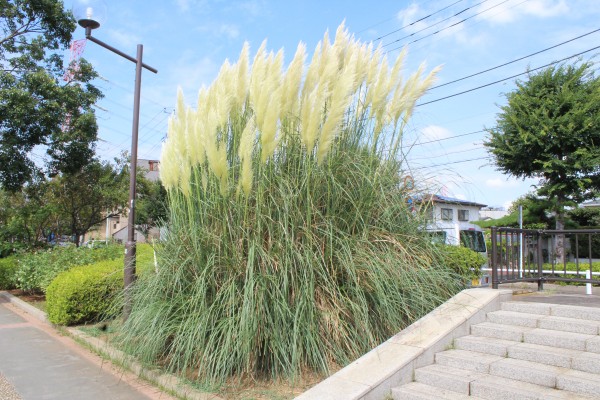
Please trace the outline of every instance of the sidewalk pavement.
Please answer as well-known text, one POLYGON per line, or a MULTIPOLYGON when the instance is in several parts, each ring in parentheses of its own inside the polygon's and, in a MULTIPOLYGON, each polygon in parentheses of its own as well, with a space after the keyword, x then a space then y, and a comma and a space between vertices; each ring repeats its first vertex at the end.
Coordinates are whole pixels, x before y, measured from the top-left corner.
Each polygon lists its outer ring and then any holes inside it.
POLYGON ((108 399, 125 400, 175 400, 172 396, 166 394, 130 373, 115 367, 98 356, 83 348, 70 338, 59 334, 53 328, 8 302, 4 297, 0 296, 0 399, 13 400, 104 400, 108 399))
POLYGON ((506 284, 500 285, 500 289, 513 289, 515 293, 512 300, 521 301, 525 301, 569 305, 578 306, 595 307, 600 308, 600 287, 597 286, 593 287, 592 294, 587 295, 585 286, 563 285, 552 284, 544 283, 544 291, 537 291, 537 283, 516 283, 514 284, 506 284))

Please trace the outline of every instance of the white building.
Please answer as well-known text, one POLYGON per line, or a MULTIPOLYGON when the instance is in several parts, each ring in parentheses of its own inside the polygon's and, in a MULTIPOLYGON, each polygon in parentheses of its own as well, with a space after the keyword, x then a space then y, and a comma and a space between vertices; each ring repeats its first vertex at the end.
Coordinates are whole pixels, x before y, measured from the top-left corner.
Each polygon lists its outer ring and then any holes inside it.
POLYGON ((426 207, 431 221, 452 222, 471 222, 480 220, 480 210, 487 206, 483 204, 439 195, 428 195, 430 194, 424 196, 419 202, 426 207))

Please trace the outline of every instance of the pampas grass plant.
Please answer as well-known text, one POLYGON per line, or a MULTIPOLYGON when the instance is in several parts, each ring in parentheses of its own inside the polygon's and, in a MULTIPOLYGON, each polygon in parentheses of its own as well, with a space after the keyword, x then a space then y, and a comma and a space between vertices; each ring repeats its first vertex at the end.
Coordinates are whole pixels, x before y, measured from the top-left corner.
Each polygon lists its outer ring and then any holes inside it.
POLYGON ((264 42, 250 65, 249 46, 245 45, 236 64, 225 63, 213 84, 199 93, 196 108, 186 107, 181 90, 161 159, 161 178, 169 193, 170 213, 166 238, 157 248, 157 272, 141 277, 133 289, 133 309, 118 338, 126 349, 144 362, 158 364, 198 381, 220 383, 231 377, 294 377, 306 368, 326 373, 332 364, 343 365, 377 345, 458 291, 460 282, 440 264, 434 248, 419 228, 419 217, 410 211, 397 152, 402 130, 416 102, 433 81, 437 68, 423 76, 424 67, 403 82, 401 58, 390 68, 380 48, 358 42, 341 25, 331 44, 326 33, 306 68, 306 46, 300 44, 287 70, 283 70, 283 51, 269 53, 264 42))

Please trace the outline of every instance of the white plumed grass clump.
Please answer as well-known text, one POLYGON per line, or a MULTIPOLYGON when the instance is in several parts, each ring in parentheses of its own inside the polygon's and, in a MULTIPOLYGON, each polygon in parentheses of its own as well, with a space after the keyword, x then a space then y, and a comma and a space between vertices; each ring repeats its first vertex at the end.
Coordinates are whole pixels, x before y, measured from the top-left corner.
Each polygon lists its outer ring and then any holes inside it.
POLYGON ((416 102, 433 81, 437 68, 425 75, 423 67, 403 80, 402 63, 404 53, 390 64, 380 49, 357 41, 341 25, 330 43, 327 33, 317 47, 308 66, 305 46, 300 43, 290 64, 284 69, 284 51, 269 52, 263 42, 250 64, 250 48, 245 44, 236 63, 225 62, 213 84, 200 90, 195 108, 187 106, 180 90, 161 158, 161 178, 169 193, 169 214, 167 239, 157 247, 158 265, 155 273, 141 277, 133 289, 133 308, 120 336, 123 346, 144 362, 160 364, 191 379, 220 383, 231 377, 294 376, 307 369, 326 373, 331 365, 344 365, 435 307, 459 289, 458 279, 441 264, 432 244, 418 228, 421 221, 409 210, 398 153, 401 134, 416 102))

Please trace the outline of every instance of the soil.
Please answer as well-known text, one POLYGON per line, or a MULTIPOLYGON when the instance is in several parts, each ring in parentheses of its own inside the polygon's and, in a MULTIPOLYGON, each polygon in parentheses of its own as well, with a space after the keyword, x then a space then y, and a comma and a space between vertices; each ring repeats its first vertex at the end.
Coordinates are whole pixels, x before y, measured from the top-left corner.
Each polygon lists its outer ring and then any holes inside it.
POLYGON ((30 303, 35 306, 33 303, 45 302, 45 295, 43 294, 38 294, 26 292, 22 290, 18 289, 13 289, 15 290, 9 290, 8 292, 14 296, 18 297, 20 299, 29 303, 30 303))

